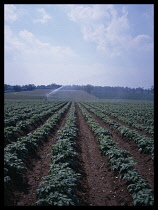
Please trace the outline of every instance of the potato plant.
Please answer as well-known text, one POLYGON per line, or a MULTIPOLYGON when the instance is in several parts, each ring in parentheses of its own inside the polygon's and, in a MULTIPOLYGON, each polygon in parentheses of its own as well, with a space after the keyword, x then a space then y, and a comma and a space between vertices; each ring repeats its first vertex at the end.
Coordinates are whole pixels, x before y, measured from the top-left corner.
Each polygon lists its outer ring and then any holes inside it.
POLYGON ((49 118, 43 126, 39 128, 35 131, 31 133, 30 133, 26 136, 19 138, 17 141, 7 145, 4 149, 4 165, 5 171, 4 182, 6 189, 8 185, 8 180, 11 180, 12 182, 16 181, 15 178, 17 176, 21 178, 22 178, 22 173, 25 168, 26 170, 26 167, 22 167, 23 163, 27 162, 27 157, 33 153, 36 153, 36 151, 39 145, 46 140, 50 133, 56 126, 59 121, 70 105, 69 101, 64 107, 57 112, 50 118, 49 118))
POLYGON ((102 111, 88 106, 84 104, 84 106, 93 113, 99 117, 106 123, 110 126, 118 130, 122 137, 126 137, 131 140, 135 141, 140 151, 147 154, 151 154, 152 156, 153 161, 154 159, 154 140, 150 138, 146 137, 148 136, 140 135, 136 130, 132 130, 127 126, 123 126, 119 123, 114 120, 110 119, 106 116, 105 115, 102 111))
POLYGON ((141 177, 138 171, 133 167, 136 163, 132 158, 131 154, 128 151, 120 149, 117 145, 111 138, 110 132, 107 131, 109 130, 102 128, 101 130, 99 123, 97 123, 87 111, 84 107, 79 104, 79 106, 85 119, 95 135, 99 143, 99 146, 101 150, 103 155, 107 155, 109 160, 109 164, 110 168, 115 172, 113 173, 119 174, 121 178, 126 180, 127 188, 132 196, 133 200, 133 205, 136 206, 142 205, 143 206, 152 206, 154 203, 154 199, 152 189, 149 188, 149 185, 147 181, 141 177))
MULTIPOLYGON (((30 128, 30 126, 33 126, 35 124, 41 123, 41 120, 49 118, 49 117, 61 108, 63 107, 66 102, 62 102, 64 103, 60 103, 56 104, 56 102, 53 107, 51 107, 46 104, 45 107, 40 107, 35 111, 30 113, 31 115, 31 117, 27 119, 27 118, 24 117, 24 120, 19 120, 21 121, 14 120, 16 121, 16 125, 14 126, 5 126, 4 131, 4 139, 6 144, 11 143, 13 139, 15 142, 19 135, 18 135, 20 131, 22 131, 29 132, 30 128)), ((24 115, 21 116, 25 116, 25 113, 24 115)))
POLYGON ((80 174, 76 172, 78 166, 76 162, 77 154, 76 150, 77 146, 75 140, 77 137, 76 116, 75 111, 74 103, 73 103, 70 110, 68 118, 66 120, 65 125, 62 129, 58 131, 57 143, 52 147, 52 159, 50 168, 49 175, 42 178, 45 180, 41 182, 37 190, 37 206, 63 206, 80 205, 80 198, 77 196, 75 188, 79 182, 80 174))

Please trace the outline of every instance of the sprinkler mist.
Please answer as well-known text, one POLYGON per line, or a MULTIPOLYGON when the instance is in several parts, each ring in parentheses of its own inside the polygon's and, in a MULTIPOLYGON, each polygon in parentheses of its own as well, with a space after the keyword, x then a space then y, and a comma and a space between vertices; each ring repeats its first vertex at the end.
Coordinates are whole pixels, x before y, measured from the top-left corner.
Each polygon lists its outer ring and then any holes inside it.
POLYGON ((48 94, 46 94, 46 99, 47 101, 49 96, 54 94, 62 88, 65 86, 61 86, 61 87, 54 90, 48 94))

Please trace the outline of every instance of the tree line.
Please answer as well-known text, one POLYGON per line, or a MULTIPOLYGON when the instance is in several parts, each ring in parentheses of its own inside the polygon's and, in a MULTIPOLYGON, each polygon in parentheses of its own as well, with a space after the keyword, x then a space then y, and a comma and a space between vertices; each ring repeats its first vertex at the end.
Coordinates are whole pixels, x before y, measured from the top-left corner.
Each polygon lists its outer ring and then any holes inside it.
MULTIPOLYGON (((68 85, 64 86, 64 90, 82 90, 97 97, 101 99, 121 99, 119 98, 126 99, 146 99, 153 100, 154 98, 154 86, 151 86, 151 88, 146 89, 142 87, 134 88, 126 87, 114 86, 116 87, 110 86, 94 86, 90 84, 86 84, 88 85, 68 85)), ((30 84, 21 86, 19 85, 13 85, 4 84, 4 92, 12 92, 27 91, 31 91, 37 89, 56 89, 61 87, 63 85, 61 85, 53 83, 52 84, 46 85, 38 85, 30 84)))
POLYGON ((125 87, 121 87, 117 86, 113 87, 109 86, 94 86, 89 84, 87 85, 71 85, 64 87, 64 89, 71 90, 83 90, 90 94, 91 94, 101 99, 122 99, 147 100, 153 100, 154 98, 154 86, 151 86, 151 88, 145 89, 142 87, 135 88, 125 87))
POLYGON ((150 94, 154 94, 154 86, 151 86, 151 88, 145 89, 142 87, 134 88, 126 87, 114 86, 116 87, 108 86, 94 86, 90 84, 86 84, 88 85, 68 85, 64 87, 64 89, 71 90, 83 90, 89 93, 96 92, 96 91, 105 92, 109 92, 107 91, 114 92, 122 92, 133 93, 150 94))
POLYGON ((4 84, 4 92, 11 92, 15 91, 13 92, 27 91, 31 91, 37 89, 56 89, 62 86, 60 85, 58 85, 54 83, 53 84, 45 85, 37 85, 37 86, 33 84, 24 85, 20 86, 21 85, 12 85, 4 84))

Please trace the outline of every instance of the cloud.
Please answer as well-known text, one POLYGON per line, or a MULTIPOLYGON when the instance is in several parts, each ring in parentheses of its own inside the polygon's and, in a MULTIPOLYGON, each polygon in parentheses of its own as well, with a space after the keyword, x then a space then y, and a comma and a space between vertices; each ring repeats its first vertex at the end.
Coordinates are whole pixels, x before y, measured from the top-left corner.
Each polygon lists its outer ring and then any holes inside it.
POLYGON ((14 5, 5 5, 5 20, 8 21, 15 21, 17 19, 16 8, 14 5))
POLYGON ((149 36, 143 34, 139 34, 135 37, 132 37, 131 32, 131 27, 128 18, 128 13, 127 8, 123 5, 121 12, 118 12, 114 5, 103 5, 81 6, 73 6, 75 5, 67 7, 67 15, 71 21, 76 22, 80 27, 83 35, 83 39, 88 42, 92 42, 96 44, 97 50, 101 51, 110 56, 118 56, 125 52, 128 52, 129 49, 142 50, 148 50, 152 49, 153 45, 152 41, 149 36))
POLYGON ((139 50, 149 50, 153 48, 153 44, 152 44, 150 36, 143 34, 141 34, 137 36, 133 39, 132 39, 130 44, 131 46, 132 47, 136 49, 137 48, 139 50))
POLYGON ((36 35, 31 32, 27 30, 22 30, 17 33, 14 33, 9 25, 5 25, 5 80, 9 83, 13 83, 12 78, 18 84, 25 84, 31 82, 37 84, 43 84, 43 83, 47 84, 54 81, 59 82, 64 81, 64 77, 68 77, 64 69, 69 65, 66 65, 73 62, 78 55, 68 46, 61 46, 52 44, 48 42, 44 42, 40 40, 36 35))
POLYGON ((44 8, 40 8, 36 10, 40 13, 40 15, 41 17, 37 19, 34 19, 33 23, 34 21, 34 23, 39 22, 43 24, 44 23, 49 22, 47 21, 53 18, 48 14, 46 12, 44 8))
POLYGON ((18 8, 14 5, 10 4, 5 4, 4 7, 5 11, 4 9, 5 21, 9 22, 13 22, 15 21, 22 16, 26 14, 27 14, 27 13, 26 9, 16 9, 18 8))
POLYGON ((4 44, 5 48, 5 53, 10 53, 10 54, 14 53, 14 55, 15 55, 17 51, 23 51, 24 47, 24 43, 20 42, 20 41, 13 33, 9 25, 5 25, 4 38, 5 36, 4 42, 5 46, 4 44))
POLYGON ((14 56, 19 56, 28 58, 28 60, 31 59, 31 60, 35 58, 39 59, 39 57, 44 58, 50 58, 50 60, 55 59, 55 58, 58 60, 63 59, 67 59, 67 58, 76 56, 76 53, 69 47, 64 47, 56 45, 53 45, 47 42, 43 42, 37 38, 34 34, 29 31, 25 30, 21 30, 18 34, 14 34, 11 29, 10 26, 6 25, 5 28, 5 52, 7 53, 11 53, 13 57, 14 56))
POLYGON ((109 14, 104 13, 104 12, 101 8, 100 6, 96 5, 97 6, 88 7, 90 6, 84 7, 86 6, 78 6, 70 7, 70 11, 68 13, 69 18, 73 21, 83 23, 81 22, 85 23, 86 20, 86 24, 87 23, 92 20, 96 20, 100 19, 100 18, 105 16, 109 14))

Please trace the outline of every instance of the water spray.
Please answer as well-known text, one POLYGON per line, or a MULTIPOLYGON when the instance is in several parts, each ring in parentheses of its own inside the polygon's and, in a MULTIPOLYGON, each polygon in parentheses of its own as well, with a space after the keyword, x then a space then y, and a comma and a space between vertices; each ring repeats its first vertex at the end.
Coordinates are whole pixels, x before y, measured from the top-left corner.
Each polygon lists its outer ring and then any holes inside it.
POLYGON ((61 87, 54 90, 47 94, 46 95, 46 100, 48 100, 48 97, 53 94, 54 94, 62 88, 65 86, 61 86, 61 87))

